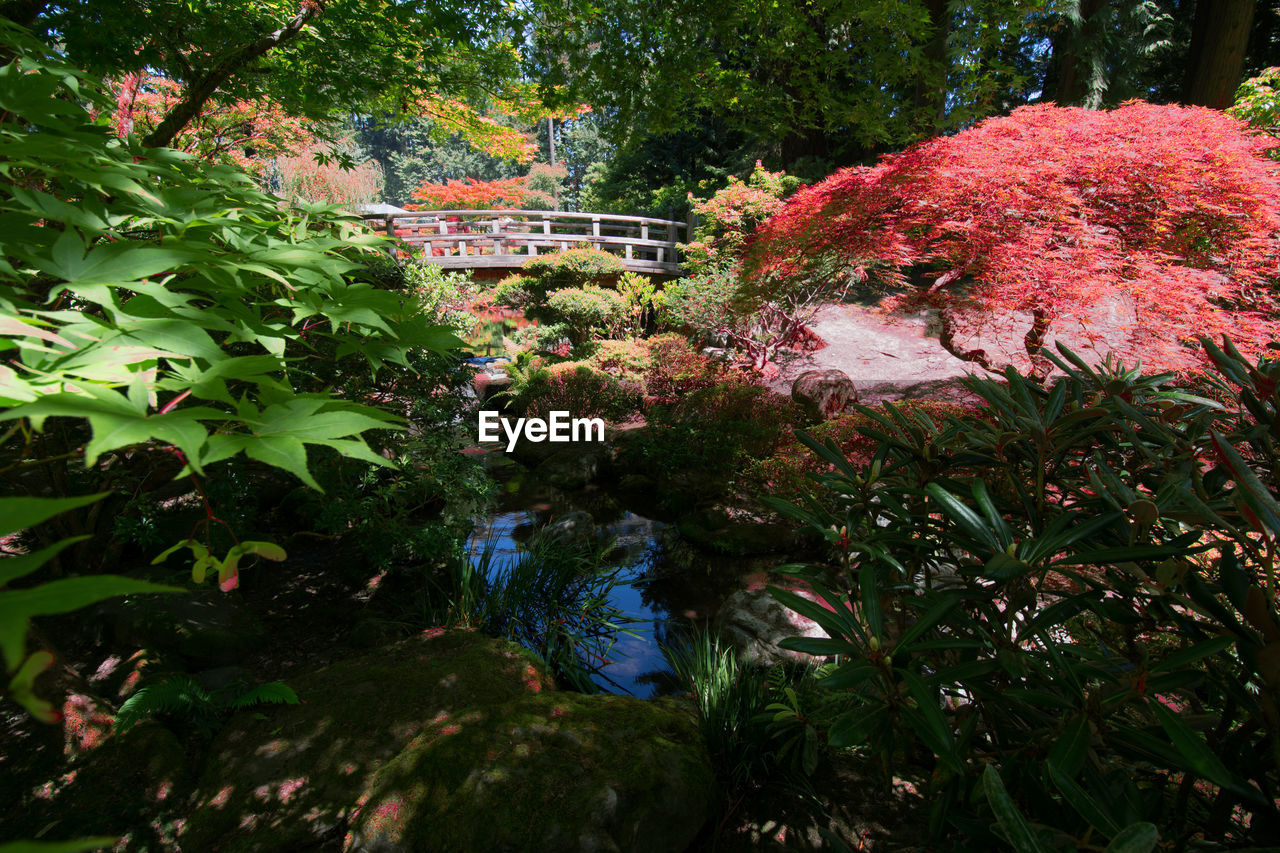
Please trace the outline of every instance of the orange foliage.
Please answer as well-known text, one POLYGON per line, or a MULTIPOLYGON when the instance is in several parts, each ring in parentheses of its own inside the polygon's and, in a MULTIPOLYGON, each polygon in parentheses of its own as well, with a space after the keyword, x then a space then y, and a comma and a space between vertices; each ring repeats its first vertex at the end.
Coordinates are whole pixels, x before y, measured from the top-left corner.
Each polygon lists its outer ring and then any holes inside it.
POLYGON ((471 178, 460 180, 449 180, 442 184, 424 183, 412 195, 423 204, 411 206, 417 209, 458 210, 513 209, 546 209, 554 207, 556 200, 546 193, 530 188, 528 175, 490 181, 481 181, 471 178))
POLYGON ((1280 177, 1276 163, 1263 156, 1278 140, 1248 133, 1243 123, 1214 110, 1130 102, 1111 112, 1044 106, 1025 107, 956 135, 920 143, 869 168, 850 168, 796 194, 760 231, 750 251, 749 271, 770 281, 843 272, 853 280, 876 279, 900 291, 888 307, 905 311, 936 308, 942 323, 942 340, 958 355, 984 364, 984 350, 958 351, 953 338, 1016 321, 1032 324, 1023 341, 1037 373, 1045 367, 1035 353, 1054 323, 1108 315, 1106 323, 1076 331, 1092 341, 1105 344, 1125 360, 1163 369, 1188 369, 1196 364, 1196 354, 1185 346, 1196 335, 1230 335, 1248 355, 1258 355, 1280 330, 1274 284, 1280 272, 1280 177))
MULTIPOLYGON (((170 147, 189 153, 209 162, 228 162, 256 176, 262 176, 274 157, 292 154, 312 144, 316 139, 301 119, 286 115, 278 105, 263 99, 225 104, 209 103, 201 113, 181 131, 170 147)), ((124 137, 132 133, 142 136, 155 128, 182 97, 182 88, 179 83, 159 75, 134 73, 107 84, 117 99, 113 122, 117 135, 124 137)))

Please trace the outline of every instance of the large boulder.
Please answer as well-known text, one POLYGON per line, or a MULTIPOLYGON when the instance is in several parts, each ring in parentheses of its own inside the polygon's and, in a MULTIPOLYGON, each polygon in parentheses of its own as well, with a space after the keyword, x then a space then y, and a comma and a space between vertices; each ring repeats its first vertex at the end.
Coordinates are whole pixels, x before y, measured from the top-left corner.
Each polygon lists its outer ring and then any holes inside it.
POLYGON ((313 845, 326 838, 341 835, 378 770, 403 749, 435 719, 466 713, 469 709, 496 706, 552 687, 550 679, 518 648, 471 632, 430 633, 288 680, 303 703, 259 709, 235 716, 214 740, 194 801, 195 807, 181 837, 183 849, 262 850, 294 849, 313 845))
POLYGON ((712 776, 692 717, 674 706, 622 698, 558 693, 542 668, 517 646, 466 631, 432 632, 289 681, 305 704, 245 712, 233 719, 214 741, 181 841, 183 849, 256 850, 309 849, 342 841, 345 849, 389 851, 554 849, 683 850, 709 815, 712 776))
POLYGON ((380 771, 346 841, 346 849, 403 853, 438 851, 682 851, 692 842, 710 813, 714 780, 692 714, 672 703, 623 697, 559 693, 532 696, 494 708, 436 720, 380 771))
MULTIPOLYGON (((763 588, 739 589, 727 598, 718 610, 717 621, 721 636, 735 648, 740 658, 748 662, 765 665, 788 662, 807 662, 810 656, 780 648, 781 641, 790 637, 827 638, 827 633, 813 621, 787 608, 763 588)), ((792 584, 790 591, 810 600, 816 600, 816 596, 805 587, 792 584)))
POLYGON ((811 420, 826 420, 845 412, 849 405, 859 400, 856 389, 850 377, 839 369, 809 370, 799 375, 793 383, 791 395, 793 400, 802 407, 811 420))

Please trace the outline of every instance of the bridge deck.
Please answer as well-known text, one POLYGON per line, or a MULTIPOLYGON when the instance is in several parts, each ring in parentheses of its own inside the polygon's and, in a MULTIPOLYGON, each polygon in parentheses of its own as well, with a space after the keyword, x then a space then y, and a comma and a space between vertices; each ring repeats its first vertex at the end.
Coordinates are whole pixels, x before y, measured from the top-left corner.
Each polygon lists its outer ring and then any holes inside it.
POLYGON ((423 260, 445 267, 473 269, 516 269, 532 256, 588 246, 619 255, 628 271, 661 275, 682 275, 679 244, 687 242, 691 223, 643 217, 549 211, 497 210, 446 210, 365 218, 367 223, 410 245, 424 248, 423 260))

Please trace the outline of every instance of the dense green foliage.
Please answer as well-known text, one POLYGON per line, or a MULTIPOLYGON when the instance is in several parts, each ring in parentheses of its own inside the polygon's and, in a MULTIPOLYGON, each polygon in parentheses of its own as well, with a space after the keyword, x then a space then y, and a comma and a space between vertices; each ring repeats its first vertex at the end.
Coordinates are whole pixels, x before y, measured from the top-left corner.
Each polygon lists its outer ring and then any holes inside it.
POLYGON ((243 452, 315 484, 306 462, 307 445, 323 445, 380 465, 359 434, 395 423, 393 416, 320 390, 297 391, 309 378, 298 359, 320 352, 345 360, 349 370, 370 372, 394 363, 406 366, 409 347, 443 351, 457 342, 447 330, 430 324, 416 303, 345 277, 378 255, 379 241, 330 211, 284 211, 228 167, 199 167, 186 156, 112 139, 103 127, 94 127, 78 99, 96 97, 83 77, 56 62, 32 54, 0 71, 0 94, 8 119, 0 128, 7 177, 0 200, 5 218, 0 302, 9 318, 0 333, 18 356, 0 369, 0 401, 8 406, 4 420, 25 419, 38 431, 49 417, 85 418, 92 431, 83 459, 91 467, 105 454, 156 440, 174 446, 194 473, 243 452))
POLYGON ((935 419, 922 412, 859 410, 873 422, 862 431, 879 446, 870 462, 855 466, 832 444, 809 444, 834 472, 815 476, 820 488, 801 506, 768 502, 820 531, 836 550, 833 565, 804 569, 824 605, 775 589, 775 597, 825 627, 832 640, 788 640, 789 649, 838 656, 841 666, 819 682, 858 703, 827 732, 831 746, 864 748, 890 774, 905 764, 927 770, 931 828, 938 836, 958 832, 979 844, 994 844, 991 809, 1006 833, 1015 819, 982 769, 997 766, 1014 807, 1036 828, 1029 835, 1042 850, 1149 830, 1133 825, 1152 824, 1165 841, 1181 843, 1197 835, 1221 844, 1262 843, 1276 832, 1280 758, 1276 721, 1280 635, 1272 551, 1280 531, 1280 509, 1270 489, 1278 462, 1270 433, 1280 418, 1280 363, 1247 361, 1204 342, 1218 369, 1210 391, 1230 406, 1176 389, 1170 375, 1148 376, 1110 361, 1096 371, 1066 351, 1052 358, 1066 376, 1043 385, 1009 371, 1006 384, 988 378, 967 383, 985 404, 977 414, 935 419))
POLYGON ((663 295, 662 320, 668 326, 682 330, 695 339, 734 347, 757 371, 773 358, 779 348, 802 342, 805 325, 818 306, 818 297, 830 297, 835 289, 826 285, 830 278, 820 275, 790 277, 765 290, 751 277, 742 273, 742 259, 757 229, 786 206, 785 200, 802 186, 800 180, 783 172, 769 172, 759 161, 745 182, 730 176, 728 186, 693 204, 698 223, 685 250, 685 267, 691 274, 670 284, 663 295))
MULTIPOLYGON (((189 473, 206 515, 179 545, 192 551, 197 584, 212 567, 224 589, 236 585, 239 560, 251 555, 281 560, 284 551, 268 543, 235 541, 224 555, 212 551, 219 519, 198 481, 242 454, 316 487, 307 448, 318 448, 384 467, 392 464, 365 444, 364 433, 398 426, 402 419, 360 402, 343 400, 315 370, 362 378, 409 364, 410 350, 441 353, 458 342, 417 300, 360 282, 361 271, 381 255, 379 241, 327 209, 285 210, 228 167, 203 167, 175 151, 143 148, 94 124, 86 105, 104 107, 103 97, 89 80, 24 36, 6 28, 6 40, 20 59, 0 68, 0 153, 7 181, 0 188, 0 311, 0 339, 8 357, 0 367, 0 419, 12 424, 2 438, 7 487, 29 496, 97 495, 58 504, 13 528, 40 527, 30 534, 43 551, 6 560, 5 581, 28 574, 77 539, 76 567, 90 571, 105 553, 99 540, 89 549, 105 491, 126 488, 134 492, 189 473), (74 508, 92 503, 97 507, 82 515, 74 508)), ((7 670, 18 670, 28 616, 74 609, 111 594, 162 589, 109 577, 68 578, 6 595, 5 650, 7 670)), ((29 689, 32 673, 22 670, 16 694, 29 689)))
MULTIPOLYGON (((276 0, 199 0, 187 3, 94 0, 90 2, 7 4, 34 12, 21 21, 50 41, 59 40, 70 62, 93 73, 116 75, 147 69, 182 84, 185 96, 166 118, 176 118, 188 102, 266 97, 292 114, 327 120, 351 111, 455 117, 445 99, 487 96, 515 84, 519 59, 511 36, 526 17, 510 6, 498 17, 485 10, 423 6, 419 4, 346 0, 295 3, 276 0)), ((166 144, 170 138, 156 138, 152 144, 166 144)))

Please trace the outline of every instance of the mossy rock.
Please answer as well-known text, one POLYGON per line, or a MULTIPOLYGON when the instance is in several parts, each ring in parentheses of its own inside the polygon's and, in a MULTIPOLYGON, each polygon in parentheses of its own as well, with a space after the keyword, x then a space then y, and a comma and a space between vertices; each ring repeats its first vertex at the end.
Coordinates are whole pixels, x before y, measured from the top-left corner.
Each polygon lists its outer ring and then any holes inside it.
POLYGON ((630 697, 559 693, 531 695, 508 704, 436 719, 402 752, 375 774, 370 795, 347 837, 346 849, 372 851, 539 851, 543 850, 678 851, 687 849, 711 813, 714 777, 692 714, 672 701, 641 701, 630 697))
POLYGON ((18 837, 43 832, 42 841, 68 841, 89 836, 123 836, 125 849, 170 849, 181 818, 181 805, 194 788, 195 778, 185 747, 171 731, 155 722, 144 722, 121 734, 113 734, 73 765, 71 771, 48 783, 41 797, 29 805, 15 825, 9 827, 18 837))
POLYGON ((496 706, 552 688, 554 684, 521 648, 468 631, 431 632, 288 681, 304 704, 255 709, 235 716, 215 739, 193 802, 194 806, 180 841, 183 850, 276 850, 309 847, 340 834, 381 767, 436 721, 496 706))

